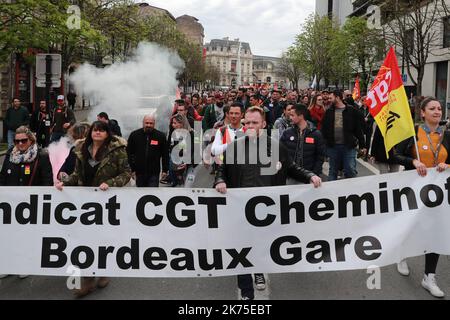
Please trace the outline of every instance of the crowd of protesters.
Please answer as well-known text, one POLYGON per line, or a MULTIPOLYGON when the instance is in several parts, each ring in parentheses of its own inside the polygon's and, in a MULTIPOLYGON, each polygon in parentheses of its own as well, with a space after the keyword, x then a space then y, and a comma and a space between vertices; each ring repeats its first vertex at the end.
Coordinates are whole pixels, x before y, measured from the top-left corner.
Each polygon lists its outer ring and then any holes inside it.
MULTIPOLYGON (((355 102, 350 91, 334 90, 282 90, 250 87, 226 91, 208 91, 191 94, 183 94, 174 103, 167 134, 156 129, 156 122, 161 120, 150 114, 144 117, 142 127, 132 132, 126 141, 122 136, 119 124, 102 111, 92 125, 76 122, 74 111, 66 106, 64 96, 58 96, 56 108, 50 109, 43 100, 32 116, 15 98, 5 118, 9 148, 0 173, 0 186, 53 186, 52 169, 46 149, 50 143, 68 135, 72 141, 72 147, 64 164, 57 173, 56 187, 61 190, 66 186, 88 186, 106 190, 110 187, 124 187, 134 178, 138 187, 157 187, 161 184, 190 187, 200 164, 207 166, 215 176, 214 189, 225 194, 228 188, 275 186, 300 183, 310 183, 315 187, 320 187, 324 178, 328 181, 357 177, 356 163, 358 157, 379 164, 381 173, 396 172, 402 164, 407 169, 416 169, 420 175, 426 174, 426 168, 435 168, 440 172, 445 171, 450 163, 449 131, 439 126, 442 115, 442 107, 437 99, 429 98, 421 101, 421 113, 424 123, 416 129, 420 148, 420 162, 410 140, 399 145, 386 157, 383 138, 362 97, 355 102), (264 166, 258 158, 256 163, 250 163, 247 143, 262 140, 279 151, 275 173, 265 176, 260 174, 260 169, 264 166), (244 164, 228 163, 226 155, 231 149, 244 150, 244 164), (196 141, 195 128, 213 132, 206 141, 196 141), (210 145, 208 154, 195 155, 195 144, 210 145), (329 162, 329 172, 324 174, 322 165, 329 162)), ((441 298, 444 294, 437 285, 435 274, 439 255, 431 253, 426 255, 426 269, 422 285, 434 296, 441 298)), ((75 292, 79 298, 99 288, 108 286, 109 278, 83 278, 81 288, 75 292)), ((248 274, 237 277, 242 298, 252 300, 254 296, 252 276, 248 274)), ((256 289, 265 289, 264 274, 255 274, 256 289)), ((402 275, 410 274, 405 260, 396 266, 402 275)))

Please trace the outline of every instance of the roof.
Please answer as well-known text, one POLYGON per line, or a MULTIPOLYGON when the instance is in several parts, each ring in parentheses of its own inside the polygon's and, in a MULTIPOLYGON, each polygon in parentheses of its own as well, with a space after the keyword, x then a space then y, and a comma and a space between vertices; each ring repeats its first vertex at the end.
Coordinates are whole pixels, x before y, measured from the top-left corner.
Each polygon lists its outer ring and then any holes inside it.
MULTIPOLYGON (((239 44, 240 43, 237 41, 226 40, 216 39, 212 39, 209 44, 206 45, 209 46, 223 47, 234 46, 238 46, 239 44)), ((250 46, 249 43, 245 42, 240 42, 241 43, 241 49, 247 50, 251 52, 250 46)))
POLYGON ((139 3, 137 4, 139 7, 140 12, 146 14, 152 14, 156 12, 157 11, 163 12, 168 15, 168 17, 172 19, 174 21, 176 21, 175 17, 167 10, 165 9, 149 5, 150 4, 143 2, 145 3, 139 3))
POLYGON ((186 15, 183 15, 176 18, 176 20, 183 19, 195 20, 197 23, 199 20, 197 18, 189 15, 184 14, 186 15))

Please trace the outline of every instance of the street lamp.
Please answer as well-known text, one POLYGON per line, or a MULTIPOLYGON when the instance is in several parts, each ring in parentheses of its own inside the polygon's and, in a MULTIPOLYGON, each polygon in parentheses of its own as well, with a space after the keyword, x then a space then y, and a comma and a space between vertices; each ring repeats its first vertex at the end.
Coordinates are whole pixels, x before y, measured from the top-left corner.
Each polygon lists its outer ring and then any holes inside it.
POLYGON ((241 60, 240 56, 241 52, 241 43, 239 39, 237 39, 238 43, 238 55, 237 60, 238 58, 237 65, 238 63, 237 70, 238 72, 237 87, 240 87, 241 85, 241 77, 242 73, 241 66, 241 60))

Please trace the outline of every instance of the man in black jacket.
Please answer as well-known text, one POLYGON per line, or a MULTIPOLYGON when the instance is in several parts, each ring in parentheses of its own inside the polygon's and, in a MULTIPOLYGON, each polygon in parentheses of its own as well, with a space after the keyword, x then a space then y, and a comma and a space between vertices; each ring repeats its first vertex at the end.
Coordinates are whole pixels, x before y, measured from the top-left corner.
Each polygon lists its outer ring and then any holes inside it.
POLYGON ((31 130, 36 134, 37 144, 41 147, 45 148, 49 146, 50 137, 51 123, 52 115, 48 109, 45 100, 40 101, 39 109, 35 111, 32 115, 30 125, 31 130))
POLYGON ((307 107, 301 104, 296 104, 291 112, 291 119, 293 127, 287 129, 280 138, 280 142, 287 148, 290 157, 296 164, 308 170, 313 172, 319 177, 322 173, 322 168, 325 158, 326 150, 323 138, 321 132, 315 128, 313 124, 306 121, 307 107))
MULTIPOLYGON (((286 149, 276 141, 268 136, 263 130, 266 126, 264 109, 257 107, 252 107, 247 109, 245 114, 246 136, 238 139, 228 146, 227 151, 225 151, 222 164, 218 165, 214 186, 218 192, 225 194, 228 188, 240 188, 255 187, 276 186, 285 185, 287 176, 289 176, 299 181, 307 183, 312 183, 316 187, 321 186, 321 178, 295 164, 290 158, 286 149), (265 165, 263 158, 269 155, 270 161, 265 165), (236 152, 239 150, 245 150, 245 152, 236 152)), ((238 286, 241 291, 242 300, 254 300, 254 294, 253 283, 251 274, 238 275, 238 286)), ((261 274, 255 274, 255 281, 258 287, 264 279, 261 274)))
POLYGON ((328 95, 333 105, 326 112, 322 124, 322 133, 327 145, 327 154, 329 158, 330 167, 329 172, 328 181, 332 181, 337 180, 338 170, 343 166, 345 178, 352 178, 357 175, 356 166, 356 157, 357 151, 356 149, 359 143, 361 154, 365 155, 368 151, 365 147, 365 142, 362 125, 361 116, 358 110, 351 106, 346 105, 343 101, 343 94, 341 90, 337 90, 328 95))
POLYGON ((155 117, 152 115, 148 115, 144 117, 143 124, 143 128, 133 131, 130 135, 128 141, 127 150, 130 166, 136 177, 136 183, 137 187, 158 187, 159 183, 161 168, 161 159, 162 161, 162 177, 167 176, 169 161, 168 148, 165 135, 161 132, 155 129, 155 117))

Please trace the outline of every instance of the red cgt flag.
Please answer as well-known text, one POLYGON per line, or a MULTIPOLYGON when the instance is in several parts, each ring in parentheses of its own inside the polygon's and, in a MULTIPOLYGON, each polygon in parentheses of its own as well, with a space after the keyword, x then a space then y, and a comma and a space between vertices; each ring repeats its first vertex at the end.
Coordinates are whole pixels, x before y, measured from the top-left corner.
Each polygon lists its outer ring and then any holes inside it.
POLYGON ((415 131, 408 101, 404 87, 394 49, 391 47, 387 56, 369 92, 365 101, 371 114, 374 118, 384 138, 386 150, 386 155, 396 145, 407 138, 415 136, 415 131))

